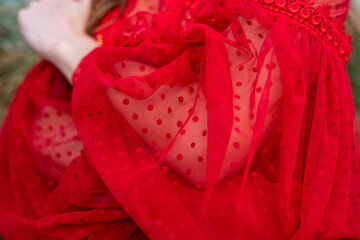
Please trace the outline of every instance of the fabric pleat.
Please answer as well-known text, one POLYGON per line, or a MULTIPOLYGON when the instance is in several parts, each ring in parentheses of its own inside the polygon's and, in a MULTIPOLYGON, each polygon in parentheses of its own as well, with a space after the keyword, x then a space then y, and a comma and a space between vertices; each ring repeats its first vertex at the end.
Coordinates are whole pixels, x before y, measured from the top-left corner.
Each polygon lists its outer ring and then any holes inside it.
MULTIPOLYGON (((129 17, 115 9, 108 15, 117 19, 96 31, 94 38, 101 38, 102 44, 83 59, 73 75, 74 87, 70 86, 58 70, 48 62, 42 61, 31 70, 18 90, 0 133, 0 233, 6 240, 27 239, 217 239, 286 239, 297 240, 320 239, 360 239, 360 154, 355 110, 343 56, 320 35, 302 26, 306 23, 298 23, 281 12, 272 11, 269 6, 277 7, 282 6, 278 1, 272 5, 234 0, 180 1, 161 1, 159 12, 154 14, 144 11, 129 17)), ((307 15, 308 7, 298 11, 293 3, 294 15, 307 15)), ((129 1, 125 13, 130 11, 136 1, 129 1)), ((313 25, 320 19, 314 16, 313 25)))

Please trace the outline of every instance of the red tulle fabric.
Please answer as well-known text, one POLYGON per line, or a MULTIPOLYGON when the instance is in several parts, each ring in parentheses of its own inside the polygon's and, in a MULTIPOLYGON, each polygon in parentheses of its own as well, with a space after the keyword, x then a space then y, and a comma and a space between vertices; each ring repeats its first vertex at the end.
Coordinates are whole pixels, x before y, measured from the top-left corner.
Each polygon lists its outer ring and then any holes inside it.
POLYGON ((120 18, 117 9, 108 14, 94 36, 102 45, 83 59, 73 77, 73 89, 54 66, 44 61, 31 70, 18 91, 2 127, 0 138, 0 234, 6 239, 185 239, 281 239, 303 240, 312 239, 360 239, 360 154, 354 107, 348 78, 344 67, 350 52, 348 37, 344 35, 343 24, 347 9, 347 2, 334 6, 295 0, 262 0, 251 2, 232 0, 184 1, 172 0, 149 6, 149 11, 142 11, 131 17, 125 17, 137 3, 130 0, 120 18), (151 13, 157 7, 160 11, 151 13))

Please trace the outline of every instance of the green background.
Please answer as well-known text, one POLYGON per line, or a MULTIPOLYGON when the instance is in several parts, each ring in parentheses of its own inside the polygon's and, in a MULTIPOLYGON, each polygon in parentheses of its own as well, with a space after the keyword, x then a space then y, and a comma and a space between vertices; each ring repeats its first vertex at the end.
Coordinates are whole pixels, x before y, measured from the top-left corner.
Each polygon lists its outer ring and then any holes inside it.
MULTIPOLYGON (((17 28, 16 16, 18 9, 27 5, 32 0, 0 0, 0 123, 6 112, 7 107, 9 104, 17 87, 22 80, 24 75, 29 69, 38 59, 36 55, 23 41, 17 28)), ((357 111, 358 123, 358 127, 360 122, 360 36, 354 33, 351 27, 347 26, 348 32, 352 33, 353 39, 353 52, 348 63, 347 68, 352 86, 353 94, 357 111)))

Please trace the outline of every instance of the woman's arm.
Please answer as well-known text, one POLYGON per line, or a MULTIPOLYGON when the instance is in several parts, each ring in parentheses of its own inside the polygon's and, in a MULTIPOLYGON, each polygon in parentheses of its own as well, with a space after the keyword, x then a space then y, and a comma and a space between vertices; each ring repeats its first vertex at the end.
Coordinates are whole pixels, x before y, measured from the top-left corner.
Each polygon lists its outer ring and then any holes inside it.
MULTIPOLYGON (((90 36, 86 34, 85 30, 91 9, 91 0, 38 0, 32 2, 28 7, 19 11, 18 19, 20 30, 24 38, 31 47, 43 57, 53 63, 63 74, 72 85, 71 77, 81 59, 98 46, 98 43, 90 36)), ((126 16, 130 16, 140 11, 147 11, 152 13, 156 13, 160 3, 157 1, 138 0, 134 9, 126 16)))
POLYGON ((85 33, 85 27, 90 14, 91 4, 91 0, 41 0, 34 1, 26 8, 19 11, 18 19, 20 30, 24 38, 31 47, 43 57, 51 62, 64 74, 71 84, 71 76, 81 59, 91 51, 98 46, 97 42, 85 33))
POLYGON ((92 38, 86 35, 78 35, 71 39, 67 39, 63 41, 59 42, 59 43, 54 50, 52 58, 52 61, 68 80, 71 85, 73 84, 71 79, 74 72, 81 59, 98 46, 98 43, 92 38))

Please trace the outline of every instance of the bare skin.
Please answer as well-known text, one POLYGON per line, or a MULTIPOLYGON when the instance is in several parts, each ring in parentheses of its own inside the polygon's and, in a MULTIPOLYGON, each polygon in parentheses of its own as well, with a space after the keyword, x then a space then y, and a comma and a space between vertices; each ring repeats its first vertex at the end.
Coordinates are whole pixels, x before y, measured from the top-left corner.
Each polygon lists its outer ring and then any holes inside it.
MULTIPOLYGON (((81 59, 93 50, 98 47, 98 43, 90 36, 85 33, 85 28, 91 9, 91 0, 35 0, 26 8, 20 10, 18 14, 18 21, 20 30, 24 38, 30 46, 40 55, 54 64, 63 74, 68 80, 72 85, 71 77, 81 59)), ((145 0, 139 0, 131 13, 127 14, 130 16, 140 11, 149 11, 156 12, 157 6, 151 5, 151 9, 149 9, 149 1, 145 0)))
POLYGON ((71 76, 81 59, 91 51, 98 46, 97 42, 85 33, 85 26, 90 13, 91 4, 91 0, 83 0, 79 1, 69 0, 39 0, 33 2, 26 8, 19 11, 18 16, 18 21, 21 33, 27 42, 37 53, 57 66, 70 82, 71 76))

